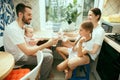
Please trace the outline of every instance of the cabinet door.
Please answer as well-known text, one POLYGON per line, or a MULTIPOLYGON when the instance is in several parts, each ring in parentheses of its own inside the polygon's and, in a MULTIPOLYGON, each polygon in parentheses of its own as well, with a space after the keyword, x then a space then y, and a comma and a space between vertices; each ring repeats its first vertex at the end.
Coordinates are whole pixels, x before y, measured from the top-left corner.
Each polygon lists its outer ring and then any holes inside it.
POLYGON ((110 46, 105 42, 103 42, 103 43, 99 57, 97 65, 97 71, 101 78, 101 80, 118 80, 119 73, 115 67, 114 66, 114 62, 116 62, 119 56, 119 53, 110 46))

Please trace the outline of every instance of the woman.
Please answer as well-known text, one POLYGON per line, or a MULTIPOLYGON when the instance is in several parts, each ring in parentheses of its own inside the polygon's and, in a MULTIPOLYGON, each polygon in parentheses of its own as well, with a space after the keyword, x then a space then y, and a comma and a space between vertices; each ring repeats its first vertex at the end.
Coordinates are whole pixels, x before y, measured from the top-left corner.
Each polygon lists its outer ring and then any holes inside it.
POLYGON ((66 75, 65 77, 66 79, 70 79, 72 74, 72 70, 74 69, 79 65, 88 64, 92 59, 91 60, 91 55, 86 52, 88 50, 92 50, 92 47, 91 46, 93 42, 91 41, 92 37, 92 35, 93 25, 91 21, 86 21, 82 23, 79 30, 80 37, 76 42, 74 46, 70 48, 65 48, 68 50, 66 50, 69 55, 69 57, 57 66, 57 69, 60 71, 65 71, 66 75))
MULTIPOLYGON (((88 53, 95 54, 95 56, 93 58, 94 61, 95 59, 98 55, 100 51, 101 47, 104 37, 105 32, 103 28, 102 28, 100 23, 99 25, 99 21, 101 17, 101 12, 99 8, 91 8, 93 9, 89 10, 88 15, 88 20, 89 20, 93 23, 94 27, 92 35, 92 39, 94 43, 94 44, 90 46, 93 46, 93 48, 90 52, 89 50, 88 53)), ((72 47, 75 43, 74 41, 74 43, 67 40, 68 41, 61 43, 64 45, 62 46, 66 46, 64 47, 57 47, 56 49, 59 54, 65 59, 68 57, 65 57, 69 54, 66 52, 66 47, 67 47, 72 47)))
MULTIPOLYGON (((92 22, 94 26, 92 34, 92 39, 90 40, 94 43, 91 45, 92 49, 93 50, 85 50, 85 52, 90 54, 91 56, 92 54, 91 58, 94 62, 98 55, 99 55, 102 44, 104 37, 105 32, 103 28, 102 28, 100 23, 99 25, 99 21, 101 17, 101 12, 99 8, 91 8, 93 9, 89 10, 88 15, 88 20, 92 22)), ((63 42, 63 46, 66 46, 64 47, 57 47, 56 49, 58 52, 65 60, 66 61, 68 55, 67 48, 68 47, 72 47, 75 43, 76 42, 65 41, 67 42, 63 42)), ((72 60, 70 65, 70 63, 69 62, 69 67, 71 65, 72 66, 72 60)), ((75 69, 73 68, 75 67, 71 67, 71 69, 75 69)), ((79 64, 80 65, 83 63, 79 64)), ((89 60, 91 59, 87 59, 89 60)), ((89 62, 91 61, 87 61, 89 62)))

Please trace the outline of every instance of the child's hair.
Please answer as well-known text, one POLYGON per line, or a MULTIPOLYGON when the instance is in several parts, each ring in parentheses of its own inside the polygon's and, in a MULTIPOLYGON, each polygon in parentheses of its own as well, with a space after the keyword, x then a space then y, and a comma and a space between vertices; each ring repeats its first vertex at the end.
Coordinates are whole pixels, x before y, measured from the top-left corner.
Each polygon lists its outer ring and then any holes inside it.
MULTIPOLYGON (((93 30, 93 26, 94 27, 92 22, 87 20, 88 21, 81 22, 83 23, 79 26, 88 31, 90 31, 91 34, 93 30)), ((76 45, 78 41, 79 41, 81 37, 79 37, 75 44, 76 45)), ((91 39, 90 40, 92 39, 92 33, 91 35, 91 39)), ((89 41, 89 40, 88 39, 88 41, 89 41)))
POLYGON ((27 33, 28 29, 33 29, 33 27, 29 25, 26 25, 25 28, 25 33, 27 33))
POLYGON ((90 21, 84 21, 81 25, 82 28, 88 31, 90 31, 91 34, 93 30, 93 26, 94 27, 92 22, 90 21))

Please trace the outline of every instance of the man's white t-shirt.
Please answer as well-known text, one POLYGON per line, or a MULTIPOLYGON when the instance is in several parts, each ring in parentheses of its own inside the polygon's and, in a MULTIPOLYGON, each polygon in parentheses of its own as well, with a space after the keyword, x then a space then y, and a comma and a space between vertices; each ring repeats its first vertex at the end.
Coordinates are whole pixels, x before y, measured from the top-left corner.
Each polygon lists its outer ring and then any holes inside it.
POLYGON ((19 26, 17 22, 18 21, 15 21, 13 22, 9 25, 5 27, 4 36, 3 37, 3 41, 5 49, 5 51, 9 52, 10 53, 14 56, 16 62, 17 61, 25 54, 17 47, 18 44, 25 43, 24 34, 24 29, 23 29, 20 27, 19 26))

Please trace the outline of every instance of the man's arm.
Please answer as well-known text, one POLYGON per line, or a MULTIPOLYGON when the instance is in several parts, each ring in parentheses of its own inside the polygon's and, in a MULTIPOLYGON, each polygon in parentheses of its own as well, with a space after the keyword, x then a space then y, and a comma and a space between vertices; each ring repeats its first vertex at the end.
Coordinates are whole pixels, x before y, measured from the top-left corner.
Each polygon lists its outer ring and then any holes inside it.
POLYGON ((27 55, 31 55, 35 54, 38 50, 41 50, 45 48, 53 45, 57 43, 58 41, 58 39, 50 39, 49 41, 39 46, 28 47, 26 44, 27 43, 18 44, 17 46, 27 55))

